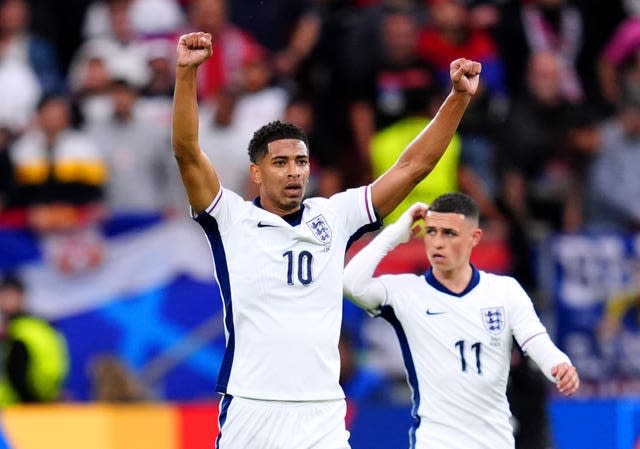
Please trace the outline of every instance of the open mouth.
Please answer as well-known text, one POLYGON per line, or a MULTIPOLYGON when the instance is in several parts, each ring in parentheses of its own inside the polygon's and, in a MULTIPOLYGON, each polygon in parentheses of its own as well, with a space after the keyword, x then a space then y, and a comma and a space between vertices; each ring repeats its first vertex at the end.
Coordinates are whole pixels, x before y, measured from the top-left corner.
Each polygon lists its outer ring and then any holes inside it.
POLYGON ((285 186, 285 193, 290 196, 295 196, 299 195, 302 189, 302 185, 300 184, 294 183, 296 184, 289 184, 285 186))

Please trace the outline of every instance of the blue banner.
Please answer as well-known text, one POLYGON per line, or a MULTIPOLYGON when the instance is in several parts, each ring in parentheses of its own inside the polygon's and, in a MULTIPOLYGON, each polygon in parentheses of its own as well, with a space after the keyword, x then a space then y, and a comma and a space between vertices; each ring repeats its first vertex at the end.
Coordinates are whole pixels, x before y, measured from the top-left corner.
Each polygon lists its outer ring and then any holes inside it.
POLYGON ((556 311, 558 344, 570 357, 579 370, 583 381, 582 394, 615 395, 640 392, 640 263, 640 235, 630 236, 608 235, 577 235, 555 237, 551 244, 552 265, 554 269, 552 289, 556 311))

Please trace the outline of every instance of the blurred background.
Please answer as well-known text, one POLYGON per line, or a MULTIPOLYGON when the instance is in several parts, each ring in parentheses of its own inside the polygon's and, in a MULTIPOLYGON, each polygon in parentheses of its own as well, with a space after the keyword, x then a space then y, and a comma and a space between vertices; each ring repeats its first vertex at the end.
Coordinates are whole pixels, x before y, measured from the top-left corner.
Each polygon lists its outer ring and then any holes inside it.
MULTIPOLYGON (((215 383, 224 348, 223 314, 206 238, 190 216, 170 145, 170 116, 177 37, 199 29, 213 35, 214 53, 199 71, 200 145, 214 162, 224 185, 251 200, 257 192, 248 179, 246 147, 254 130, 269 120, 286 119, 305 129, 310 136, 312 164, 311 195, 325 195, 370 182, 393 163, 401 150, 426 125, 449 90, 449 62, 461 56, 483 63, 481 85, 442 161, 399 210, 419 199, 428 202, 445 191, 462 190, 480 202, 485 237, 472 258, 478 268, 514 276, 526 288, 551 335, 579 369, 583 383, 578 397, 562 400, 515 346, 509 389, 518 449, 640 449, 640 99, 640 0, 199 0, 0 0, 0 258, 3 361, 0 394, 1 448, 211 449, 217 431, 215 383), (34 343, 12 327, 13 318, 26 316, 50 323, 54 332, 34 343), (19 348, 43 348, 37 367, 26 366, 19 348), (7 387, 7 379, 17 379, 21 387, 7 387), (30 382, 43 391, 29 392, 30 382), (23 346, 10 346, 23 336, 23 346)), ((349 402, 348 422, 353 449, 407 448, 411 405, 399 348, 391 327, 345 302, 341 346, 343 365, 341 380, 349 402)), ((382 262, 379 273, 422 272, 428 267, 421 242, 406 243, 382 262)), ((366 236, 351 247, 348 257, 369 241, 366 236)))

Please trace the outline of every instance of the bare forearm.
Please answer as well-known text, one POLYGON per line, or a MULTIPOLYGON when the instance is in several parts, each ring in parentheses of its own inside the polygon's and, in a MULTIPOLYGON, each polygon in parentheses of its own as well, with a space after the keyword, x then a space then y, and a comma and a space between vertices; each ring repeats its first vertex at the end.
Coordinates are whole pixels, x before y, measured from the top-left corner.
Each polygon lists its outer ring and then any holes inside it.
POLYGON ((441 106, 433 120, 425 128, 412 142, 405 150, 398 160, 398 164, 407 164, 413 168, 416 183, 421 181, 435 166, 445 151, 454 135, 471 98, 469 94, 452 91, 441 106))
POLYGON ((433 169, 447 148, 470 100, 471 96, 465 93, 452 92, 443 103, 435 117, 406 148, 392 168, 381 177, 375 181, 372 187, 372 196, 376 210, 383 217, 389 214, 433 169))
POLYGON ((176 72, 176 79, 173 102, 172 115, 172 144, 176 157, 180 161, 187 161, 199 157, 198 130, 198 106, 197 101, 196 78, 197 69, 194 67, 182 67, 178 66, 176 72))

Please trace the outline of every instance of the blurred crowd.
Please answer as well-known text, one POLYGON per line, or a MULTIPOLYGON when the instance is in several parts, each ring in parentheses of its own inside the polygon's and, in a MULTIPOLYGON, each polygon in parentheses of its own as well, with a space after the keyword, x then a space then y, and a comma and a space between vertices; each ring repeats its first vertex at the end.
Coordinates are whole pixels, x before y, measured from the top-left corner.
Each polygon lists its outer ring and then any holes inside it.
POLYGON ((57 260, 61 269, 69 271, 101 263, 100 225, 113 216, 154 216, 170 219, 186 216, 187 205, 170 147, 170 121, 176 45, 179 35, 200 29, 213 35, 214 53, 199 72, 201 149, 214 161, 224 185, 249 199, 257 193, 248 179, 246 147, 254 130, 272 119, 286 119, 305 129, 310 136, 312 164, 311 194, 325 195, 371 181, 394 162, 398 153, 428 122, 450 88, 448 63, 462 56, 482 62, 481 86, 440 164, 398 210, 417 200, 427 202, 444 192, 461 189, 480 203, 487 236, 506 242, 511 251, 510 271, 526 288, 536 288, 530 254, 533 241, 557 233, 594 232, 632 232, 640 230, 640 147, 640 0, 167 0, 77 0, 61 2, 38 0, 0 0, 0 228, 27 228, 39 236, 54 236, 76 251, 57 260))
POLYGON ((640 207, 627 199, 640 197, 640 185, 635 176, 640 160, 640 1, 629 0, 601 2, 589 0, 218 0, 77 0, 59 5, 37 0, 0 0, 0 227, 29 227, 41 234, 90 226, 114 214, 156 213, 170 218, 186 206, 170 148, 170 117, 176 37, 188 31, 202 30, 213 34, 214 54, 200 72, 201 142, 204 151, 215 161, 225 185, 249 198, 255 193, 247 178, 246 146, 254 129, 271 119, 287 119, 304 128, 311 137, 314 194, 328 195, 340 189, 366 183, 388 168, 404 145, 427 123, 449 88, 448 67, 453 58, 466 57, 483 63, 481 93, 475 97, 440 165, 407 202, 430 200, 444 191, 463 190, 480 202, 486 229, 510 242, 514 255, 512 272, 526 284, 529 273, 527 250, 530 240, 555 232, 604 231, 636 231, 640 226, 640 207))

